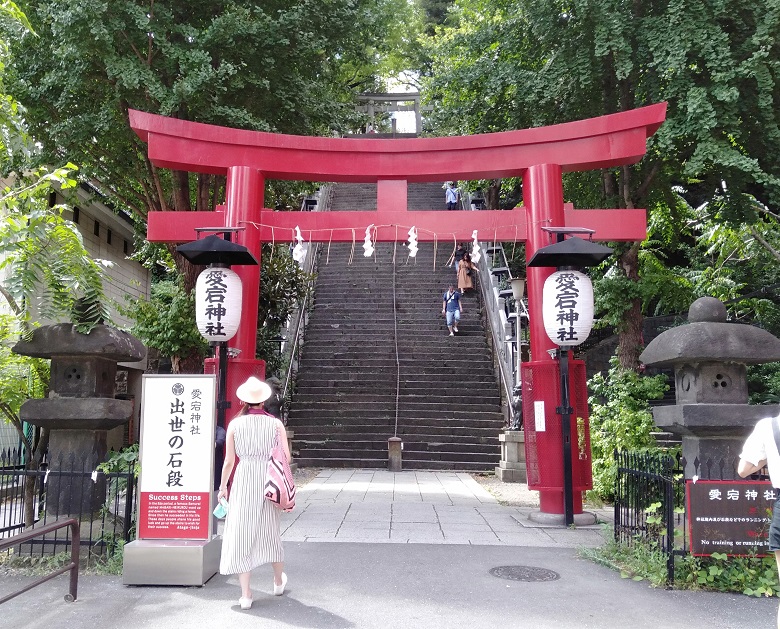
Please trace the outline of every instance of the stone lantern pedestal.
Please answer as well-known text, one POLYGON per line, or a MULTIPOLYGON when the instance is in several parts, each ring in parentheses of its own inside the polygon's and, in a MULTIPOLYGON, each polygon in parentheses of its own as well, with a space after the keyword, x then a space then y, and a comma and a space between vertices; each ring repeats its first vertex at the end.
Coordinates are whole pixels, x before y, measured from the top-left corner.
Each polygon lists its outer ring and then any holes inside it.
MULTIPOLYGON (((20 409, 20 419, 34 425, 50 429, 48 462, 50 469, 58 471, 90 472, 106 458, 107 431, 127 422, 132 413, 132 401, 114 399, 115 380, 118 362, 134 362, 142 359, 146 352, 142 343, 131 335, 101 324, 88 334, 78 333, 72 324, 56 324, 35 329, 31 339, 18 342, 13 349, 14 353, 51 360, 51 380, 47 398, 27 400, 20 409)), ((98 476, 97 482, 84 475, 53 475, 47 484, 47 511, 52 515, 59 515, 94 512, 101 507, 105 498, 105 487, 98 476)))
POLYGON ((726 307, 716 298, 706 297, 697 300, 690 306, 688 323, 666 331, 654 339, 639 357, 646 365, 673 365, 675 373, 676 405, 653 408, 653 414, 656 425, 682 437, 683 456, 686 461, 685 477, 690 478, 695 474, 704 479, 732 478, 744 440, 759 419, 778 412, 777 405, 749 405, 746 366, 780 360, 780 340, 765 330, 751 326, 726 322, 726 307))

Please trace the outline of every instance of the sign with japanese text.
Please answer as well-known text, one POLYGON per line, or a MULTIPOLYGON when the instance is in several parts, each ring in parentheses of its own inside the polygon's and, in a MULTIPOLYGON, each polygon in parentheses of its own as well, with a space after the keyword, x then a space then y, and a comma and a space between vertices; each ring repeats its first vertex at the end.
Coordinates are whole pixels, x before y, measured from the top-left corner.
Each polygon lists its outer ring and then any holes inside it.
POLYGON ((768 481, 735 481, 687 480, 686 485, 687 513, 691 554, 699 556, 710 555, 715 552, 736 556, 753 555, 762 556, 770 554, 768 548, 768 537, 776 491, 768 481))
POLYGON ((141 413, 138 539, 209 539, 211 534, 211 498, 214 483, 215 409, 216 375, 144 375, 141 413))

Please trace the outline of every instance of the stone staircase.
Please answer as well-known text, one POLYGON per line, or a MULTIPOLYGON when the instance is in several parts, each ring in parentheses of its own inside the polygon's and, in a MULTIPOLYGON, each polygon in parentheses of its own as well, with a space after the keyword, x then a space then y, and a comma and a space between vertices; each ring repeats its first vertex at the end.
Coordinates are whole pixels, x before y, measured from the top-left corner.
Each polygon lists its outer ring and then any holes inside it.
MULTIPOLYGON (((287 426, 295 433, 293 444, 295 460, 300 466, 387 468, 387 439, 397 434, 403 441, 403 469, 491 470, 497 465, 500 452, 498 436, 504 426, 499 391, 481 317, 476 290, 465 296, 459 335, 450 338, 441 311, 442 296, 455 276, 454 269, 444 266, 453 249, 452 243, 438 245, 435 270, 433 244, 421 243, 416 259, 408 259, 404 243, 378 243, 375 257, 364 258, 360 233, 350 265, 352 244, 324 245, 320 254, 313 312, 309 319, 287 426)), ((375 202, 375 186, 352 184, 335 187, 332 209, 371 209, 375 202)), ((441 184, 425 184, 419 187, 410 184, 409 198, 419 209, 444 206, 441 184)))

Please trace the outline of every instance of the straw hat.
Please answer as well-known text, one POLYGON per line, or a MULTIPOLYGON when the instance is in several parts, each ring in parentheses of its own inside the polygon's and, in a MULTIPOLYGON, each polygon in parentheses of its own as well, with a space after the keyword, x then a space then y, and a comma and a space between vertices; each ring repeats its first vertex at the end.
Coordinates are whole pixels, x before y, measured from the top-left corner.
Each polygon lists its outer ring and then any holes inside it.
POLYGON ((272 391, 271 386, 253 376, 248 378, 246 382, 239 386, 236 391, 236 396, 243 402, 251 404, 260 404, 272 396, 272 391))

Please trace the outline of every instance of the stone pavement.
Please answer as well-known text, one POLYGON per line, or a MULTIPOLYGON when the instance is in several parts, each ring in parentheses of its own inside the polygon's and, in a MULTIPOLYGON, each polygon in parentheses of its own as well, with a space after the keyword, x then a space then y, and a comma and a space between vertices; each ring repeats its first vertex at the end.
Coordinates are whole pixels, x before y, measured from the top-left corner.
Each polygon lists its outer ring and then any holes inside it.
MULTIPOLYGON (((777 599, 755 599, 739 595, 655 589, 644 583, 621 578, 617 572, 578 557, 577 547, 601 544, 604 534, 599 526, 566 529, 532 524, 526 517, 535 508, 502 506, 468 474, 444 472, 389 472, 356 470, 324 470, 300 489, 296 511, 284 515, 285 570, 290 579, 284 597, 273 597, 270 566, 263 566, 252 572, 253 608, 242 612, 237 603, 239 590, 237 576, 214 575, 203 587, 125 587, 120 577, 81 575, 77 602, 66 603, 67 576, 61 576, 0 606, 0 626, 16 629, 199 629, 203 627, 282 629, 494 629, 498 627, 545 629, 606 629, 680 627, 688 629, 753 629, 775 626, 777 599), (506 579, 513 574, 527 580, 506 579)), ((0 573, 0 596, 17 589, 33 578, 0 573)))
POLYGON ((283 541, 323 542, 458 544, 569 548, 600 546, 604 542, 603 527, 599 524, 569 529, 534 523, 527 516, 538 508, 503 506, 466 472, 407 471, 398 473, 375 470, 331 470, 324 470, 298 491, 296 509, 282 518, 283 541))

